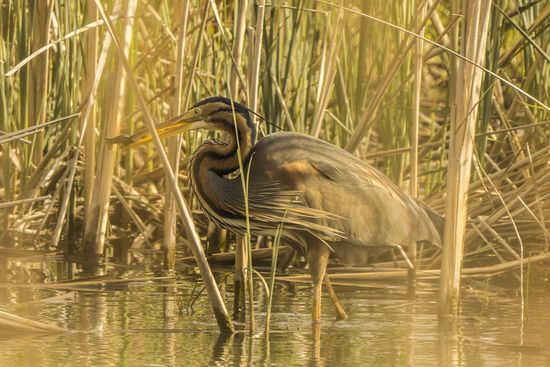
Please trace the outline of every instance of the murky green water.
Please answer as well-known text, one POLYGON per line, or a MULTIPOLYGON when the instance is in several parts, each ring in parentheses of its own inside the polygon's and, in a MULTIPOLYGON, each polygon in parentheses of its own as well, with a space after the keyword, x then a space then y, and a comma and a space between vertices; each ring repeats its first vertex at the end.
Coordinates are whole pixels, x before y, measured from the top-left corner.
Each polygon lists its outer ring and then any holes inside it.
MULTIPOLYGON (((453 320, 438 322, 435 283, 421 283, 416 298, 410 299, 402 287, 365 289, 338 287, 337 291, 350 316, 348 321, 333 322, 334 313, 328 297, 323 298, 323 319, 318 342, 310 321, 310 287, 306 284, 277 283, 273 309, 272 330, 268 337, 262 333, 251 336, 244 331, 225 339, 219 337, 216 324, 204 294, 190 308, 190 302, 201 288, 196 278, 181 276, 175 283, 162 279, 90 287, 78 286, 62 290, 40 288, 2 283, 0 289, 0 309, 81 332, 64 334, 16 334, 4 332, 0 334, 0 366, 166 366, 249 365, 302 366, 306 365, 337 366, 550 366, 550 297, 548 277, 544 270, 531 280, 529 292, 524 300, 522 320, 522 302, 515 290, 500 289, 488 296, 480 291, 465 292, 461 307, 461 316, 453 320), (35 302, 52 296, 66 296, 49 302, 35 302)), ((257 296, 257 321, 259 329, 263 329, 265 294, 259 289, 257 296)), ((116 277, 153 277, 152 273, 141 270, 117 272, 116 277)), ((229 305, 233 302, 229 284, 224 291, 229 305)))

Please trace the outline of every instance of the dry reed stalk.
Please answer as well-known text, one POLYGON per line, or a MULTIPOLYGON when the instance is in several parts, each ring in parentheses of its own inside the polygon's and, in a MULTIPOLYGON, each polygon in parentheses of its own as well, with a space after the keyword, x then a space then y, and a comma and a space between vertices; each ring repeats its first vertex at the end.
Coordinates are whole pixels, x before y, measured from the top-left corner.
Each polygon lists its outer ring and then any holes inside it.
POLYGON ((3 134, 0 138, 0 145, 13 141, 17 140, 18 141, 22 141, 24 137, 39 133, 43 131, 47 127, 51 125, 56 124, 60 122, 65 122, 80 115, 79 113, 75 113, 68 116, 56 119, 23 129, 19 130, 15 132, 3 134))
MULTIPOLYGON (((240 68, 246 28, 246 17, 248 9, 248 0, 238 0, 235 9, 235 26, 233 48, 233 57, 238 68, 240 68)), ((239 100, 239 82, 238 73, 231 73, 229 83, 229 92, 233 99, 239 100)), ((245 86, 242 86, 246 92, 245 86)))
MULTIPOLYGON (((248 253, 245 238, 245 236, 237 235, 235 242, 235 251, 231 260, 235 267, 234 274, 234 288, 233 319, 241 322, 245 322, 246 312, 246 286, 247 274, 246 269, 248 262, 248 253)), ((209 262, 213 261, 211 256, 209 262)), ((225 255, 224 253, 219 255, 225 255)))
MULTIPOLYGON (((258 96, 259 74, 261 62, 262 46, 262 42, 264 26, 265 0, 258 0, 257 5, 258 9, 255 29, 249 29, 249 46, 251 51, 249 53, 249 73, 248 94, 249 98, 248 105, 253 111, 257 111, 258 103, 258 96)), ((257 126, 256 117, 253 113, 251 117, 254 124, 257 126)))
MULTIPOLYGON (((84 25, 86 26, 81 27, 66 34, 62 37, 50 42, 31 53, 20 61, 7 72, 3 75, 6 77, 12 77, 18 72, 26 65, 40 55, 47 51, 51 48, 56 46, 64 41, 68 40, 82 33, 87 32, 103 25, 103 21, 97 21, 84 25)), ((112 17, 112 21, 116 21, 120 19, 119 17, 112 17)))
POLYGON ((21 317, 4 311, 0 311, 0 329, 7 329, 13 332, 32 332, 36 333, 57 332, 61 333, 72 332, 72 331, 64 328, 21 317))
MULTIPOLYGON (((42 124, 46 121, 47 107, 48 67, 48 50, 32 60, 30 64, 29 96, 28 105, 28 118, 36 125, 42 124)), ((32 29, 31 46, 31 50, 34 51, 49 43, 50 26, 54 2, 53 0, 34 1, 34 13, 32 29)), ((33 149, 33 160, 34 164, 38 164, 41 159, 44 145, 43 138, 43 133, 38 133, 35 138, 33 149)))
MULTIPOLYGON (((84 174, 84 217, 89 218, 91 214, 92 200, 95 179, 96 159, 96 121, 95 104, 91 109, 85 131, 84 146, 85 165, 84 174)), ((85 104, 87 99, 91 97, 91 93, 96 75, 97 70, 98 42, 98 30, 95 28, 88 31, 86 35, 85 42, 86 51, 85 72, 80 89, 81 94, 80 98, 82 107, 85 104)), ((98 17, 97 10, 92 0, 86 0, 86 22, 89 23, 97 22, 98 17)), ((81 126, 84 122, 84 115, 81 116, 81 126)))
MULTIPOLYGON (((181 113, 182 88, 187 29, 190 5, 188 0, 184 0, 181 6, 181 12, 174 12, 174 23, 179 25, 180 29, 178 35, 176 53, 176 62, 174 68, 173 75, 172 97, 170 107, 170 117, 175 116, 181 113)), ((168 270, 175 270, 176 242, 176 226, 177 222, 176 209, 176 204, 170 190, 169 183, 165 183, 164 225, 164 237, 163 241, 164 249, 165 265, 168 270)), ((179 172, 179 166, 181 142, 181 136, 176 136, 168 139, 168 147, 167 154, 172 168, 174 172, 179 172)))
POLYGON ((289 131, 293 132, 296 131, 294 124, 287 105, 285 101, 280 87, 274 75, 271 73, 270 77, 276 92, 277 98, 279 102, 283 109, 285 120, 287 126, 289 131))
POLYGON ((46 196, 42 196, 31 198, 22 199, 13 201, 5 202, 1 202, 0 205, 0 209, 5 209, 23 204, 37 202, 49 199, 51 199, 51 195, 44 195, 46 196))
POLYGON ((206 1, 200 16, 202 20, 201 24, 199 28, 197 39, 195 47, 193 51, 193 57, 187 83, 186 82, 187 88, 184 97, 184 107, 186 110, 189 106, 191 94, 193 83, 194 77, 195 79, 199 59, 199 55, 201 54, 203 36, 205 33, 205 29, 208 18, 208 13, 210 6, 210 2, 206 1))
POLYGON ((99 0, 94 0, 101 16, 105 22, 108 32, 111 36, 121 62, 124 67, 135 94, 147 127, 150 131, 156 148, 166 173, 167 179, 171 184, 170 188, 175 196, 181 214, 183 218, 184 224, 187 234, 190 239, 191 249, 196 257, 198 266, 206 288, 220 331, 223 333, 234 333, 234 328, 230 320, 224 303, 213 275, 205 257, 201 244, 200 239, 196 231, 192 218, 179 189, 174 173, 171 168, 170 163, 161 143, 160 139, 155 129, 155 124, 136 80, 132 73, 132 70, 125 56, 120 43, 113 29, 112 23, 106 14, 99 0))
POLYGON ((28 180, 23 196, 28 197, 32 197, 46 190, 53 182, 55 185, 55 177, 58 177, 60 168, 66 164, 65 160, 69 155, 69 149, 61 150, 62 146, 66 145, 68 140, 67 132, 71 129, 68 124, 62 131, 57 140, 50 146, 50 150, 48 152, 43 158, 41 162, 28 180))
MULTIPOLYGON (((447 47, 449 46, 450 42, 449 38, 447 34, 448 31, 441 20, 439 13, 436 9, 431 15, 430 19, 434 27, 439 34, 441 38, 440 40, 441 44, 442 44, 447 47)), ((428 4, 429 8, 434 6, 434 1, 432 0, 428 0, 428 4)))
MULTIPOLYGON (((473 65, 461 59, 456 61, 455 66, 452 70, 453 76, 453 103, 451 107, 451 117, 449 159, 449 164, 447 178, 447 197, 445 213, 445 224, 441 265, 440 296, 440 308, 442 312, 456 312, 460 286, 460 276, 462 266, 467 215, 467 196, 469 185, 474 144, 475 128, 477 117, 482 71, 473 65)), ((488 30, 491 1, 469 0, 463 6, 464 21, 461 47, 466 58, 473 61, 477 64, 483 64, 488 30)), ((453 36, 458 37, 458 33, 454 32, 453 36)))
MULTIPOLYGON (((221 38, 223 42, 225 50, 230 50, 231 48, 228 39, 224 30, 225 28, 223 23, 217 6, 215 0, 210 0, 210 2, 213 14, 220 31, 221 38)), ((225 60, 231 64, 230 71, 232 73, 238 78, 242 85, 245 85, 245 81, 240 68, 235 59, 232 52, 227 53, 228 57, 229 55, 229 60, 225 60)))
MULTIPOLYGON (((540 226, 544 234, 545 242, 545 249, 547 252, 550 248, 550 231, 546 227, 545 223, 546 223, 543 205, 542 203, 544 203, 543 198, 541 195, 540 190, 535 189, 536 202, 536 207, 540 220, 536 219, 540 226)), ((534 168, 533 159, 530 150, 527 145, 527 153, 530 164, 531 172, 532 184, 536 186, 536 182, 534 178, 536 175, 534 168)), ((534 213, 532 217, 535 217, 534 213)), ((524 204, 522 200, 522 204, 524 204)), ((547 194, 550 195, 550 193, 547 194)))
MULTIPOLYGON (((420 113, 420 107, 422 76, 423 54, 423 43, 421 38, 417 38, 415 42, 414 67, 414 79, 413 102, 413 114, 411 132, 410 181, 410 192, 413 197, 418 197, 418 176, 419 172, 418 167, 419 139, 420 113)), ((417 251, 416 244, 413 244, 408 247, 407 255, 414 267, 409 269, 409 275, 408 279, 410 288, 413 290, 415 274, 417 267, 417 251)), ((415 19, 418 24, 426 15, 426 5, 422 5, 419 12, 416 13, 415 19)), ((424 28, 420 28, 419 35, 424 38, 424 28)))
MULTIPOLYGON (((550 253, 542 253, 542 254, 531 256, 527 258, 513 260, 493 265, 477 267, 462 268, 461 278, 470 277, 492 277, 503 272, 514 270, 520 267, 528 266, 535 263, 548 261, 550 258, 550 253)), ((406 279, 408 276, 406 268, 398 270, 362 272, 340 273, 333 273, 329 272, 331 280, 357 281, 362 280, 391 280, 406 279)), ((429 278, 436 279, 441 276, 441 270, 435 269, 429 270, 417 270, 417 278, 429 278)), ((310 280, 310 275, 298 275, 278 277, 278 280, 285 281, 299 281, 310 280)))
MULTIPOLYGON (((245 269, 248 263, 248 247, 244 236, 237 235, 235 245, 234 295, 234 302, 233 319, 243 322, 245 318, 246 281, 248 274, 245 269)), ((239 0, 235 7, 235 20, 233 50, 233 58, 238 69, 240 69, 246 26, 246 17, 248 6, 248 0, 239 0)), ((239 100, 239 79, 237 73, 231 73, 229 83, 229 97, 235 100, 239 100)), ((252 321, 254 314, 253 310, 250 310, 250 315, 252 321)), ((254 290, 250 289, 247 291, 251 292, 254 290)))
MULTIPOLYGON (((507 214, 507 210, 506 206, 512 208, 518 208, 518 210, 524 211, 525 209, 524 205, 519 205, 522 197, 526 197, 532 193, 535 189, 535 187, 541 187, 547 183, 550 178, 550 171, 544 172, 542 170, 538 177, 535 178, 533 183, 526 184, 514 190, 505 190, 501 188, 498 190, 507 192, 507 197, 503 199, 506 203, 507 206, 501 205, 490 212, 483 221, 488 225, 491 226, 498 222, 503 216, 507 214)), ((475 237, 475 233, 466 233, 465 242, 468 243, 475 237)), ((491 186, 495 187, 495 184, 491 180, 490 176, 486 176, 491 186)))
MULTIPOLYGON (((96 180, 92 197, 92 205, 90 221, 85 233, 85 252, 103 256, 104 250, 109 213, 111 190, 117 155, 117 145, 101 144, 97 167, 96 180)), ((116 67, 115 75, 109 82, 112 93, 107 110, 107 121, 101 143, 106 138, 120 135, 122 114, 124 106, 126 93, 126 82, 127 76, 123 66, 119 62, 116 67)), ((123 27, 123 43, 121 44, 125 57, 128 57, 132 40, 134 17, 137 6, 137 0, 128 0, 123 27)))
MULTIPOLYGON (((315 137, 319 137, 325 112, 334 83, 335 75, 336 77, 338 55, 343 37, 343 29, 342 25, 343 19, 343 10, 338 10, 336 23, 334 27, 336 30, 327 41, 330 45, 327 52, 323 54, 322 66, 320 72, 319 86, 318 87, 312 126, 311 129, 310 134, 315 137)), ((330 28, 328 23, 326 28, 330 28)))
MULTIPOLYGON (((258 8, 255 31, 249 30, 249 69, 248 80, 248 106, 254 111, 256 111, 257 105, 259 77, 259 72, 261 61, 261 53, 262 37, 265 7, 265 0, 258 1, 258 8)), ((249 235, 243 237, 236 245, 244 248, 247 243, 246 250, 243 248, 237 249, 239 256, 236 257, 236 266, 240 266, 238 273, 242 273, 245 277, 243 281, 246 286, 246 291, 248 292, 249 306, 249 329, 251 333, 255 331, 254 303, 253 303, 252 256, 252 251, 250 243, 251 239, 249 235), (244 271, 245 265, 248 269, 247 273, 244 271)), ((257 127, 256 116, 252 113, 252 121, 257 127)), ((238 299, 242 299, 243 293, 240 292, 238 299)), ((241 278, 241 274, 235 274, 241 278)))

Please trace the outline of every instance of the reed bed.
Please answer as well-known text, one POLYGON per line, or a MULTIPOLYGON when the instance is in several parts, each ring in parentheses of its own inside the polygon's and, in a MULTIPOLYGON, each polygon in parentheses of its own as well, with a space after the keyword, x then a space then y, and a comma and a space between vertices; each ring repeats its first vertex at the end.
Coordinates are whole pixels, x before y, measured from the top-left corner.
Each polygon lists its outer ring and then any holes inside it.
MULTIPOLYGON (((134 151, 119 152, 105 144, 105 138, 143 128, 149 122, 162 122, 205 96, 227 95, 250 106, 272 124, 257 122, 264 135, 280 129, 310 133, 359 155, 442 214, 452 215, 458 232, 465 226, 463 250, 453 254, 465 268, 461 274, 485 276, 512 269, 520 269, 532 259, 546 261, 550 243, 550 28, 550 4, 543 1, 491 1, 480 29, 487 45, 479 45, 474 56, 462 47, 468 24, 459 14, 467 14, 462 2, 433 0, 403 1, 324 1, 302 0, 274 1, 230 1, 114 0, 101 2, 120 43, 113 42, 95 1, 52 0, 34 3, 1 0, 0 7, 0 246, 6 249, 36 250, 110 262, 142 262, 140 251, 166 249, 165 265, 173 270, 177 251, 179 257, 192 256, 188 246, 199 238, 175 225, 177 213, 170 188, 178 183, 204 244, 225 253, 235 251, 234 236, 220 246, 217 236, 208 236, 208 222, 188 192, 186 174, 182 169, 171 184, 162 171, 160 152, 151 145, 134 151), (448 181, 454 159, 449 146, 469 145, 468 157, 460 193, 448 181), (474 93, 464 96, 457 86, 457 76, 475 78, 474 93), (470 132, 459 141, 454 126, 466 122, 470 132), (454 194, 462 209, 452 212, 444 208, 454 194), (457 104, 462 103, 460 115, 455 115, 457 104)), ((171 169, 185 167, 190 153, 210 134, 199 131, 168 143, 171 169)), ((417 275, 437 273, 442 261, 441 249, 424 246, 408 253, 416 259, 417 275)), ((401 265, 402 260, 386 253, 375 258, 373 266, 401 265)), ((251 238, 251 247, 271 247, 271 240, 251 238)), ((466 1, 466 8, 480 2, 466 1)), ((455 241, 451 231, 444 238, 455 241)))

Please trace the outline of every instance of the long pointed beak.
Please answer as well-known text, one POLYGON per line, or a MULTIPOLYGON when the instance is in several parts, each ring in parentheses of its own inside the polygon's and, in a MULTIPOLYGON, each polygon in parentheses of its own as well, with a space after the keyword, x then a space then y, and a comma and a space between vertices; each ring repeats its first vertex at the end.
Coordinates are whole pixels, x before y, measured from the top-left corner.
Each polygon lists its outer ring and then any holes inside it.
MULTIPOLYGON (((185 131, 194 130, 196 124, 202 122, 202 120, 198 120, 194 114, 192 115, 193 111, 189 111, 185 113, 172 118, 157 125, 155 128, 160 138, 163 139, 180 134, 185 131)), ((113 138, 107 139, 108 143, 113 144, 120 144, 127 148, 131 148, 151 142, 152 138, 151 132, 147 129, 143 129, 130 136, 126 135, 120 135, 113 138)))

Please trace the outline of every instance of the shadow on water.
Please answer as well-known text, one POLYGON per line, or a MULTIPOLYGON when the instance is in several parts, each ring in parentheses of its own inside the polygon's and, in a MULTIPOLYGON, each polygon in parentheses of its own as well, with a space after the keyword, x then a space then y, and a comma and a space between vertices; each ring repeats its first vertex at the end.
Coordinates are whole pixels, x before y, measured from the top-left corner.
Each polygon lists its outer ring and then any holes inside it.
MULTIPOLYGON (((415 297, 407 296, 406 284, 366 289, 339 286, 336 291, 351 317, 345 321, 333 321, 334 314, 328 297, 323 299, 323 321, 313 327, 310 320, 310 285, 276 283, 270 334, 248 335, 246 324, 237 324, 239 332, 231 336, 219 335, 216 324, 198 278, 189 272, 181 272, 173 279, 154 267, 103 268, 108 276, 92 278, 97 279, 129 278, 133 281, 68 282, 54 288, 40 284, 41 274, 50 275, 49 281, 60 281, 83 276, 75 265, 52 263, 26 264, 26 270, 4 259, 1 268, 0 309, 14 314, 82 332, 58 334, 14 334, 4 330, 0 334, 0 366, 106 365, 219 366, 291 366, 295 365, 324 366, 340 365, 407 366, 490 366, 512 364, 518 366, 550 366, 550 317, 547 312, 550 301, 548 282, 550 272, 541 266, 530 281, 529 297, 522 303, 516 289, 493 287, 489 293, 470 287, 464 289, 459 317, 438 318, 435 282, 419 282, 415 297)), ((262 331, 265 314, 263 289, 258 285, 256 294, 257 323, 262 331)), ((232 282, 228 279, 224 291, 227 304, 231 304, 233 295, 232 282)), ((491 284, 498 285, 499 279, 490 279, 491 284)))

